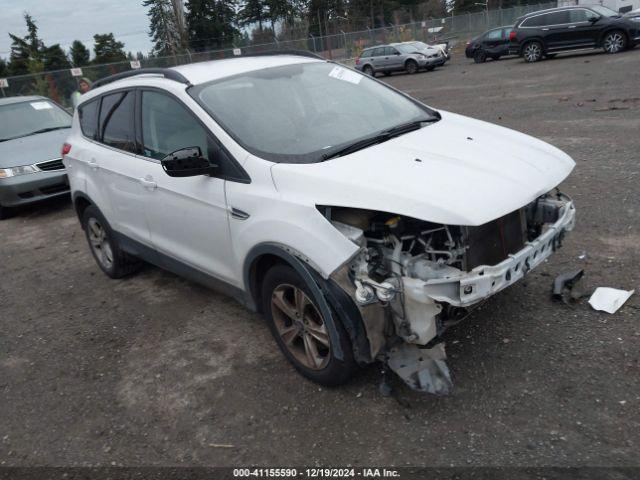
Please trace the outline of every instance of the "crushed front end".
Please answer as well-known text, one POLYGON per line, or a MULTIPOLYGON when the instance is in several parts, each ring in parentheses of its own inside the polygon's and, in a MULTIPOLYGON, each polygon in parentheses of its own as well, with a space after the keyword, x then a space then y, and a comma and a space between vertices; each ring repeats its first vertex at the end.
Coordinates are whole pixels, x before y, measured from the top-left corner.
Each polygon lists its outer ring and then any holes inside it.
POLYGON ((384 212, 338 207, 319 207, 326 218, 347 237, 361 247, 357 254, 332 274, 332 279, 353 298, 361 314, 371 350, 371 358, 382 360, 413 389, 438 394, 447 394, 453 387, 441 336, 446 329, 460 321, 479 303, 517 281, 542 262, 561 246, 565 232, 574 229, 575 209, 570 198, 557 191, 544 195, 520 209, 481 226, 454 226, 437 224, 384 212))

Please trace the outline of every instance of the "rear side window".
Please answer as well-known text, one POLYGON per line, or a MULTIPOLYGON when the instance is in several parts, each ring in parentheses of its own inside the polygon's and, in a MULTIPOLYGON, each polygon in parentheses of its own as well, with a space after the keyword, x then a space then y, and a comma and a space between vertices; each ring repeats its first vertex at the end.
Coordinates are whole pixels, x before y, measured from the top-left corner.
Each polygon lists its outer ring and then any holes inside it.
POLYGON ((569 11, 558 11, 560 12, 555 12, 548 14, 547 23, 549 25, 561 25, 570 23, 569 15, 569 11))
POLYGON ((546 25, 548 24, 547 21, 548 14, 541 14, 543 15, 539 15, 525 19, 521 25, 521 27, 534 27, 546 25))
POLYGON ((79 120, 83 135, 94 140, 96 137, 98 122, 99 100, 95 100, 90 102, 89 102, 82 105, 78 108, 79 120))
POLYGON ((366 50, 362 52, 361 57, 362 58, 366 58, 371 57, 372 50, 366 50))
POLYGON ((102 143, 112 147, 131 152, 136 153, 136 148, 134 118, 135 92, 118 92, 118 93, 107 95, 103 97, 100 113, 100 128, 102 143))
POLYGON ((378 47, 380 48, 375 48, 372 53, 372 56, 376 57, 377 56, 383 56, 385 51, 385 48, 383 47, 378 47))

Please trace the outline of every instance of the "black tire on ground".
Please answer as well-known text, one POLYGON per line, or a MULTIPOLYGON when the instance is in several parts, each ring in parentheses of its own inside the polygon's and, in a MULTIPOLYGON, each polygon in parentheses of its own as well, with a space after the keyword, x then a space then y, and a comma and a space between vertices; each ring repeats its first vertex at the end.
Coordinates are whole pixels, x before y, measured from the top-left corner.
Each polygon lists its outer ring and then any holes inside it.
POLYGON ((487 56, 485 51, 483 50, 476 50, 473 57, 475 63, 484 63, 486 60, 487 56))
POLYGON ((542 44, 537 41, 530 41, 523 46, 522 55, 525 61, 526 62, 531 63, 536 62, 542 59, 544 53, 543 52, 542 44))
POLYGON ((405 69, 408 74, 414 74, 418 72, 419 68, 417 63, 413 60, 407 60, 405 64, 405 69))
POLYGON ((96 262, 103 272, 108 276, 115 279, 120 278, 133 273, 139 269, 142 262, 138 259, 126 253, 120 249, 114 234, 105 218, 95 206, 91 205, 84 210, 82 217, 82 226, 89 244, 89 248, 96 262))
POLYGON ((626 36, 624 32, 620 30, 615 30, 605 34, 602 44, 603 50, 607 53, 613 54, 621 52, 627 48, 627 40, 626 36))
POLYGON ((285 265, 276 265, 266 273, 262 286, 262 308, 271 332, 283 354, 302 375, 314 382, 328 386, 339 385, 348 381, 357 370, 357 365, 353 357, 352 347, 348 335, 337 316, 333 316, 336 331, 330 332, 331 327, 326 324, 305 282, 292 267, 285 265), (338 339, 344 355, 344 360, 338 360, 333 353, 331 335, 338 339))
POLYGON ((363 69, 363 72, 367 75, 374 77, 375 77, 375 72, 371 66, 369 65, 365 65, 363 69))
POLYGON ((0 220, 4 220, 11 217, 13 212, 12 211, 12 210, 7 207, 2 207, 4 206, 0 205, 0 220))

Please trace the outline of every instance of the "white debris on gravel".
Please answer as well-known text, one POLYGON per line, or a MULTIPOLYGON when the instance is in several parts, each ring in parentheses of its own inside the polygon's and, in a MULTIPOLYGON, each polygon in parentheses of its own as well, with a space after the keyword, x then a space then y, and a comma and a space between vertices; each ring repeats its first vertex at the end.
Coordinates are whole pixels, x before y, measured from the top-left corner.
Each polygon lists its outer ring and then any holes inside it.
POLYGON ((598 287, 591 296, 588 303, 596 310, 604 311, 611 314, 615 313, 629 298, 635 291, 635 290, 626 291, 607 287, 598 287))

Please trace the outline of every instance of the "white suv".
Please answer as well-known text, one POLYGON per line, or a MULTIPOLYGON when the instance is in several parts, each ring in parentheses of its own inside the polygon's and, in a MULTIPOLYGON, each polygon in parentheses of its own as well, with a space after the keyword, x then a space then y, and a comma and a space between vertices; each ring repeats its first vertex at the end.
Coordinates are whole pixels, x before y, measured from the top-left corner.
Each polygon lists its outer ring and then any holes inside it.
POLYGON ((517 281, 551 254, 573 226, 575 210, 570 198, 553 189, 572 172, 573 159, 551 145, 514 131, 431 108, 377 80, 331 62, 303 54, 273 54, 192 64, 168 69, 147 69, 108 77, 82 98, 63 152, 76 209, 99 267, 113 279, 132 273, 142 260, 230 293, 249 308, 263 313, 282 352, 304 376, 326 385, 343 383, 362 365, 382 360, 414 389, 443 394, 452 387, 441 334, 481 301, 517 281))

